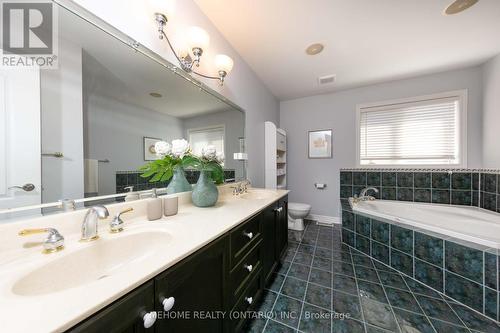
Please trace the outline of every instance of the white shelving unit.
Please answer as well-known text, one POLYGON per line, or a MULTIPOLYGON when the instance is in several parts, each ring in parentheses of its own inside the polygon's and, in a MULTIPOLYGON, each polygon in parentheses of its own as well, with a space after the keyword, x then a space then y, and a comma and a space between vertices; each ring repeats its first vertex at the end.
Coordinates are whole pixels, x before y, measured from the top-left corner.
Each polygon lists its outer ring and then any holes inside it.
POLYGON ((282 129, 277 128, 275 124, 271 122, 265 122, 265 187, 271 189, 286 189, 287 185, 287 143, 286 132, 282 129))

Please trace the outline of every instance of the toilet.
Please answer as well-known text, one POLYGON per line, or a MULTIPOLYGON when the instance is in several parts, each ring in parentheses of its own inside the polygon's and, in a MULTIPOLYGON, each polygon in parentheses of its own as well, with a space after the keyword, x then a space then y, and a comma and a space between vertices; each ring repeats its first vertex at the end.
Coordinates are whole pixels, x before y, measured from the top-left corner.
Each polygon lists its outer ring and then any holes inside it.
POLYGON ((288 228, 292 230, 303 231, 304 229, 304 223, 303 219, 308 215, 311 209, 311 205, 302 203, 297 203, 290 202, 288 205, 288 228))

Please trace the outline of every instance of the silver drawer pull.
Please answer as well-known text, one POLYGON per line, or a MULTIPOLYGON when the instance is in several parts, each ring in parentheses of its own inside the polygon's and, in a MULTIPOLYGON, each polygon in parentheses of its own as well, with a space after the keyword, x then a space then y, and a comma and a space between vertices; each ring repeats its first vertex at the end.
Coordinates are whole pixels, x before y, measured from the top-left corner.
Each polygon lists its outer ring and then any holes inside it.
POLYGON ((252 232, 248 232, 248 233, 244 231, 243 234, 245 236, 249 238, 250 239, 254 238, 253 237, 253 233, 252 232))
POLYGON ((168 297, 170 298, 165 298, 162 302, 163 308, 164 306, 164 311, 170 311, 173 307, 175 303, 175 298, 173 297, 168 297))
POLYGON ((253 268, 253 266, 251 265, 246 265, 245 263, 244 268, 248 270, 248 272, 252 272, 253 268))
POLYGON ((251 297, 245 297, 245 300, 249 305, 252 304, 253 300, 253 298, 251 297))

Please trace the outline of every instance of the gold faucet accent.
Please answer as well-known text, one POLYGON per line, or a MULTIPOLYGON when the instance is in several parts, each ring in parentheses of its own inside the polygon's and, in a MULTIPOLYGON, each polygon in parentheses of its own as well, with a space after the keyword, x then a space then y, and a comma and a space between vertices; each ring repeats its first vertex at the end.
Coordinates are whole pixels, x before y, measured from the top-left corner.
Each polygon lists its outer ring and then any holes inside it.
POLYGON ((43 243, 44 251, 43 249, 42 253, 47 254, 60 251, 64 248, 64 238, 56 229, 52 228, 40 228, 36 229, 26 229, 19 231, 18 236, 26 236, 36 234, 44 233, 48 233, 47 237, 43 243))

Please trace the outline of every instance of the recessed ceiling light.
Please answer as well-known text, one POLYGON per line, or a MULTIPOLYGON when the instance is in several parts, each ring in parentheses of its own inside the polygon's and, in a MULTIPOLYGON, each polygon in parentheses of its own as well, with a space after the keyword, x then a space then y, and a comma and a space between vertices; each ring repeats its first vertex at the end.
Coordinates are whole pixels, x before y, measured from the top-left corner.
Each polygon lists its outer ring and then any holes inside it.
POLYGON ((160 98, 163 96, 159 93, 155 92, 151 92, 149 95, 155 98, 160 98))
POLYGON ((452 15, 457 14, 467 9, 476 4, 479 0, 456 0, 452 3, 445 9, 444 14, 447 15, 452 15))
POLYGON ((324 47, 324 45, 320 43, 316 43, 311 45, 306 48, 306 53, 309 55, 316 55, 323 51, 324 47))

